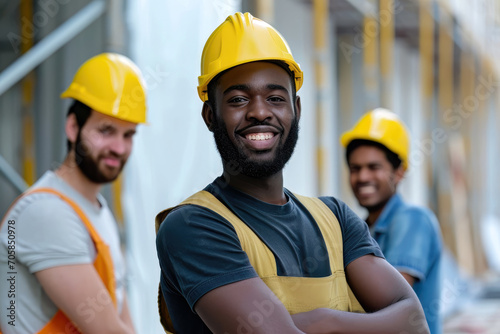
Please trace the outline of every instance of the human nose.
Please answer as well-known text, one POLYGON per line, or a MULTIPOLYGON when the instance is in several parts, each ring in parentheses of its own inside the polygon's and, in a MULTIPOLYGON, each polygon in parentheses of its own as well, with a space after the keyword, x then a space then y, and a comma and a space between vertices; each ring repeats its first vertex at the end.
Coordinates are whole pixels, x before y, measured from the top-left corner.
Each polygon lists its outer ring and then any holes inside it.
POLYGON ((127 148, 127 144, 125 139, 121 137, 117 136, 111 140, 110 147, 110 151, 118 155, 122 155, 126 153, 127 148))
POLYGON ((358 181, 361 182, 366 182, 370 180, 371 174, 368 168, 360 168, 360 170, 358 172, 358 181))
POLYGON ((271 118, 273 114, 270 110, 268 105, 264 101, 260 99, 255 99, 257 100, 253 101, 249 104, 249 108, 247 114, 247 119, 250 120, 254 119, 260 122, 262 122, 267 119, 271 118))

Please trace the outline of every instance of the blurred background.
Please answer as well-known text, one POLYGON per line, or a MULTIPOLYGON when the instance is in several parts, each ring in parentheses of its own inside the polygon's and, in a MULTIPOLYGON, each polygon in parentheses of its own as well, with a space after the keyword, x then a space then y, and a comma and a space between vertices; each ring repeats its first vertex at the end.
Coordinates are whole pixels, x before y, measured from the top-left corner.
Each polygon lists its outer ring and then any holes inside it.
POLYGON ((176 204, 220 175, 222 168, 215 145, 200 116, 202 104, 196 92, 202 48, 210 33, 229 15, 237 11, 248 11, 276 27, 286 39, 304 72, 304 84, 301 90, 302 110, 300 139, 294 155, 285 169, 285 187, 304 195, 334 195, 345 201, 364 219, 365 213, 358 205, 349 187, 344 153, 339 143, 340 134, 352 126, 365 111, 383 106, 399 114, 409 127, 412 139, 409 169, 400 191, 407 201, 429 207, 438 217, 446 247, 443 290, 435 305, 444 313, 445 333, 500 333, 500 206, 495 196, 500 186, 499 164, 500 124, 500 0, 77 0, 0 0, 0 216, 4 215, 10 203, 48 169, 56 169, 66 154, 63 124, 70 101, 60 99, 59 95, 69 84, 78 67, 87 59, 99 53, 109 51, 121 53, 131 58, 143 72, 148 89, 148 124, 139 127, 132 154, 121 178, 103 190, 117 217, 128 262, 131 311, 138 333, 161 333, 156 308, 159 273, 155 245, 154 218, 159 211, 176 204))

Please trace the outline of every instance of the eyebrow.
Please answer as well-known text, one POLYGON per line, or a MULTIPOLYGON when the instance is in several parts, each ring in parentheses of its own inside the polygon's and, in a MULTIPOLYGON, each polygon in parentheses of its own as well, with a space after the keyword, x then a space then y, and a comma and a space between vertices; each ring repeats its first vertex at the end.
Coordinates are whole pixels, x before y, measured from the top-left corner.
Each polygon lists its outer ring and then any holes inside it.
MULTIPOLYGON (((248 85, 244 84, 237 84, 229 87, 225 90, 224 89, 223 95, 225 95, 230 92, 235 90, 248 91, 252 88, 248 85)), ((270 90, 281 90, 285 92, 289 92, 288 91, 284 86, 277 84, 270 84, 266 85, 266 88, 270 90)))
MULTIPOLYGON (((103 123, 97 128, 101 130, 110 129, 114 131, 118 131, 118 127, 111 123, 103 123)), ((135 129, 131 129, 124 132, 129 133, 135 134, 138 131, 135 129)))
POLYGON ((98 128, 101 129, 107 129, 112 128, 110 129, 115 129, 115 127, 112 123, 104 122, 100 124, 98 128))
POLYGON ((250 90, 250 86, 243 84, 236 84, 238 85, 233 85, 229 87, 225 90, 224 89, 223 95, 225 95, 230 92, 236 90, 248 91, 250 90))
POLYGON ((287 90, 284 86, 276 84, 268 84, 267 87, 268 89, 273 90, 281 90, 287 92, 288 92, 288 88, 287 90))

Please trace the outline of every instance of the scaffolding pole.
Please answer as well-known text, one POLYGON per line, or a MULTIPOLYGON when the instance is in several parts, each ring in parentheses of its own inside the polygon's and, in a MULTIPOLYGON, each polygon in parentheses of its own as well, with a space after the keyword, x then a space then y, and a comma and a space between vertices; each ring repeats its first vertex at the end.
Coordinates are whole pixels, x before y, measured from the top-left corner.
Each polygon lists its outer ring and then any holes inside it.
POLYGON ((60 48, 66 44, 101 16, 105 12, 106 8, 105 1, 101 0, 95 0, 80 11, 42 40, 7 68, 0 74, 0 96, 4 93, 18 82, 41 63, 49 57, 60 48))
POLYGON ((0 172, 10 184, 14 186, 20 193, 24 192, 28 187, 27 183, 19 175, 0 154, 0 172))
POLYGON ((317 92, 316 97, 316 122, 317 140, 316 149, 317 171, 317 190, 320 195, 325 195, 328 188, 330 174, 327 166, 329 152, 327 152, 328 143, 326 143, 326 125, 325 123, 327 110, 326 101, 328 92, 327 87, 328 74, 327 67, 328 36, 329 18, 329 5, 327 0, 314 0, 313 4, 314 16, 314 37, 315 57, 314 61, 315 75, 315 88, 317 92))

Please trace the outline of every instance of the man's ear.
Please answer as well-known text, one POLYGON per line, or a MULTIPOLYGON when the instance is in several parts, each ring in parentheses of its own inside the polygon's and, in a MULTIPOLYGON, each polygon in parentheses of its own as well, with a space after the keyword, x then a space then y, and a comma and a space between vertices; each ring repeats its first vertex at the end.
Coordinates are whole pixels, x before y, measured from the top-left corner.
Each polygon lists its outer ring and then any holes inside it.
POLYGON ((406 171, 405 170, 401 164, 395 171, 395 180, 396 184, 400 184, 399 183, 404 177, 406 171))
POLYGON ((78 135, 79 129, 79 127, 77 123, 76 114, 72 113, 66 117, 65 129, 66 135, 69 141, 73 144, 75 143, 78 135))
POLYGON ((214 110, 211 105, 208 101, 205 101, 202 108, 202 117, 209 131, 213 132, 213 124, 215 119, 214 110))
POLYGON ((301 112, 301 103, 300 96, 296 96, 295 105, 296 114, 297 120, 300 120, 301 112))

